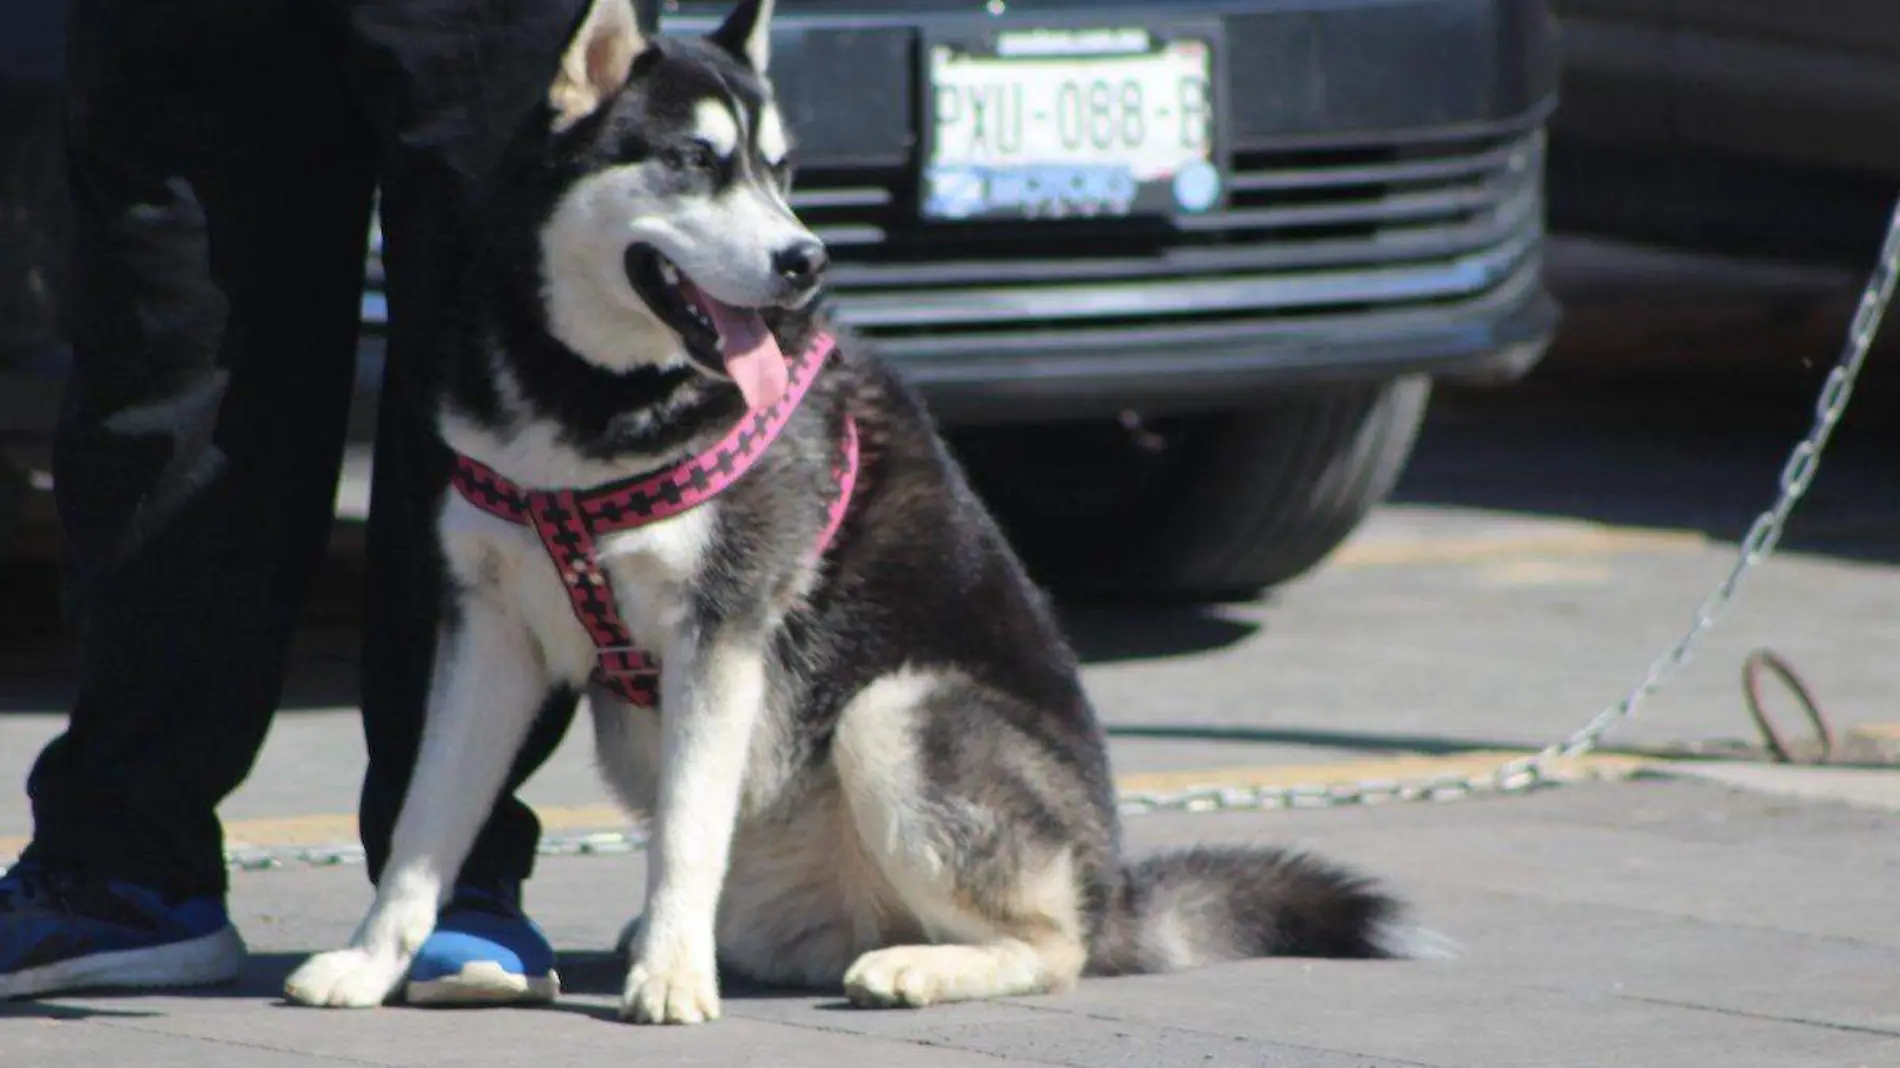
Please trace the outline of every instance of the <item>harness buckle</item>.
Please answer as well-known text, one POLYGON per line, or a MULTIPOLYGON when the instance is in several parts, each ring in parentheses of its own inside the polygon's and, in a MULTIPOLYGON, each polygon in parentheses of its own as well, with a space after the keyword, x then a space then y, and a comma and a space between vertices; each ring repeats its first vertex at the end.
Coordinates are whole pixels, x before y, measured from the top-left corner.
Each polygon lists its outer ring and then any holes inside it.
POLYGON ((619 676, 657 676, 661 668, 656 658, 639 646, 626 644, 598 646, 596 650, 597 668, 604 674, 619 676))

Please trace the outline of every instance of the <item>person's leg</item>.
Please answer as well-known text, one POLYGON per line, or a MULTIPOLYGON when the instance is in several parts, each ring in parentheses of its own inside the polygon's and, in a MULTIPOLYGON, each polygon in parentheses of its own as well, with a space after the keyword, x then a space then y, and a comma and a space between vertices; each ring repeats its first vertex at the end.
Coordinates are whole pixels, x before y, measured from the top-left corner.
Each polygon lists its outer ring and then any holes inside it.
MULTIPOLYGON (((344 5, 350 46, 349 73, 382 146, 382 223, 391 322, 379 410, 368 538, 368 610, 362 657, 364 727, 369 761, 358 813, 372 881, 380 876, 418 749, 442 595, 434 523, 447 482, 450 457, 434 431, 432 400, 448 302, 464 260, 459 242, 482 181, 545 93, 565 44, 584 7, 581 0, 355 0, 344 5)), ((553 996, 552 951, 520 910, 520 885, 531 874, 540 827, 515 791, 553 752, 572 717, 574 698, 563 695, 543 711, 462 871, 456 893, 411 971, 410 999, 438 1003, 491 1002, 553 996)))
POLYGON ((302 3, 256 0, 179 3, 148 0, 75 0, 69 16, 68 155, 76 227, 71 290, 74 359, 54 446, 55 495, 66 537, 67 607, 79 647, 79 683, 67 731, 42 752, 28 781, 36 829, 25 858, 0 886, 0 996, 36 993, 77 982, 139 984, 212 980, 234 970, 241 950, 220 905, 226 886, 217 805, 249 772, 280 695, 285 657, 306 588, 327 544, 349 400, 374 147, 340 77, 340 43, 302 3), (184 927, 137 930, 139 917, 186 916, 184 927), (186 961, 165 947, 194 940, 201 953, 186 961))

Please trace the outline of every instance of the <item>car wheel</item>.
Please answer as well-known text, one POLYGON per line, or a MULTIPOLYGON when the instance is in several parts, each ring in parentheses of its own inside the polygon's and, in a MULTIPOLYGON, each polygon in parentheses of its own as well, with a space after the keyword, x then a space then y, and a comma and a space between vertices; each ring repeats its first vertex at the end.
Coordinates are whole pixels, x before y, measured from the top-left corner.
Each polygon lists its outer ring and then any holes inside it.
POLYGON ((1310 571, 1340 545, 1392 488, 1410 455, 1430 395, 1430 379, 1415 376, 1375 385, 1333 387, 1300 393, 1245 411, 1157 419, 974 429, 954 435, 959 455, 1036 579, 1065 592, 1124 597, 1215 600, 1249 596, 1310 571))

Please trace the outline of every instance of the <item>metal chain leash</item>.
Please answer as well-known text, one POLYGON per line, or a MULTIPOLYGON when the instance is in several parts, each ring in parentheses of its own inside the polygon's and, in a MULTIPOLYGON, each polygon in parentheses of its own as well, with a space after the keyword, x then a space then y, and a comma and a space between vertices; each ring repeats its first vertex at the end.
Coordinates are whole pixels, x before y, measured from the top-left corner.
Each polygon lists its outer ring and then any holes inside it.
MULTIPOLYGON (((226 868, 238 871, 263 871, 293 866, 328 867, 362 864, 365 860, 364 850, 357 843, 318 846, 237 847, 226 851, 226 868)), ((536 846, 539 856, 586 856, 628 854, 644 848, 648 837, 642 829, 626 831, 553 834, 543 835, 536 846)))
POLYGON ((1632 716, 1689 658, 1695 646, 1734 601, 1744 577, 1774 553, 1791 512, 1810 486, 1823 452, 1847 406, 1855 384, 1900 277, 1900 200, 1896 200, 1878 260, 1863 290, 1838 361, 1825 380, 1816 401, 1814 422, 1807 436, 1794 447, 1780 474, 1778 495, 1771 507, 1757 516, 1740 545, 1736 562, 1726 576, 1697 608, 1689 628, 1673 646, 1654 660, 1640 682, 1621 700, 1605 708, 1567 738, 1526 757, 1512 759, 1479 774, 1431 778, 1414 782, 1374 781, 1287 787, 1209 786, 1176 791, 1123 794, 1120 805, 1124 814, 1339 806, 1389 801, 1450 800, 1482 793, 1521 793, 1553 784, 1547 770, 1552 761, 1587 754, 1615 726, 1632 716))
MULTIPOLYGON (((1847 406, 1856 381, 1900 277, 1900 199, 1896 201, 1881 252, 1852 319, 1841 356, 1819 391, 1812 428, 1793 450, 1780 473, 1778 497, 1754 522, 1740 544, 1737 560, 1727 575, 1697 608, 1687 632, 1651 664, 1639 683, 1621 700, 1605 708, 1574 733, 1532 755, 1511 759, 1483 772, 1405 781, 1384 780, 1286 786, 1208 785, 1173 791, 1123 792, 1118 803, 1123 814, 1325 808, 1399 801, 1444 801, 1481 795, 1520 794, 1556 784, 1549 770, 1553 761, 1579 756, 1595 748, 1611 729, 1631 716, 1687 661, 1698 642, 1733 603, 1745 576, 1774 553, 1790 514, 1809 488, 1823 452, 1847 406)), ((362 862, 360 846, 240 849, 230 852, 229 865, 240 870, 259 870, 298 864, 325 866, 362 862)), ((644 847, 647 835, 638 831, 543 836, 537 851, 542 855, 600 855, 630 853, 644 847)))

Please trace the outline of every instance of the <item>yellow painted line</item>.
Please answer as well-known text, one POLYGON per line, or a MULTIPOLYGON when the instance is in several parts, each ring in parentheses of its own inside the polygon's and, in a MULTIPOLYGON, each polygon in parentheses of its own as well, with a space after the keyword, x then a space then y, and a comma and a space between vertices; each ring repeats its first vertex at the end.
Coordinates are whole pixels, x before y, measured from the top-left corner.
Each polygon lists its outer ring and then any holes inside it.
MULTIPOLYGON (((1121 792, 1167 792, 1205 786, 1236 786, 1270 788, 1315 787, 1362 781, 1413 781, 1487 773, 1509 760, 1529 755, 1529 751, 1477 751, 1443 756, 1424 755, 1308 764, 1200 769, 1130 774, 1117 779, 1121 792)), ((345 814, 237 820, 224 824, 228 847, 267 848, 295 846, 328 846, 357 842, 356 816, 345 814)), ((547 833, 564 833, 620 829, 634 821, 615 805, 599 804, 576 806, 536 806, 535 811, 547 833)), ((1626 778, 1661 761, 1640 757, 1598 753, 1554 761, 1546 768, 1550 778, 1557 781, 1626 778)), ((16 856, 28 844, 25 838, 0 837, 0 857, 16 856)))
MULTIPOLYGON (((358 840, 356 816, 337 814, 233 821, 225 825, 226 846, 261 847, 312 845, 330 845, 358 840)), ((578 806, 541 806, 534 809, 545 832, 560 833, 609 829, 629 825, 632 821, 623 809, 609 804, 578 806)))
MULTIPOLYGON (((224 831, 227 848, 268 848, 298 846, 330 846, 358 842, 359 836, 356 816, 348 814, 320 814, 290 817, 249 819, 226 821, 224 831)), ((557 833, 600 830, 626 826, 632 822, 624 811, 615 806, 603 804, 587 806, 550 806, 535 808, 545 831, 557 833)), ((0 857, 17 856, 28 842, 24 837, 0 837, 0 857)))
POLYGON ((1857 735, 1876 741, 1900 743, 1900 723, 1888 722, 1886 723, 1863 723, 1852 726, 1847 732, 1851 735, 1857 735))
MULTIPOLYGON (((1900 723, 1886 722, 1857 724, 1836 732, 1834 756, 1841 763, 1885 766, 1890 767, 1900 762, 1900 723)), ((1794 728, 1804 734, 1806 727, 1794 728)))
POLYGON ((1426 539, 1403 542, 1372 540, 1349 543, 1332 556, 1325 566, 1349 568, 1439 563, 1497 563, 1504 559, 1545 558, 1585 558, 1647 552, 1692 552, 1708 547, 1709 539, 1695 532, 1603 528, 1558 534, 1528 534, 1473 538, 1426 539))

